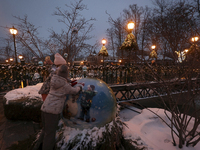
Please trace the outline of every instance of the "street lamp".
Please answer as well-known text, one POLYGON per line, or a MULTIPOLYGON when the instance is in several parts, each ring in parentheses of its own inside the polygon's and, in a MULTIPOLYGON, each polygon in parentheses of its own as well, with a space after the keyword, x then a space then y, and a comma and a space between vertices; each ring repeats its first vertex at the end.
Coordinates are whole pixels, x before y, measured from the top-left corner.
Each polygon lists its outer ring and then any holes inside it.
POLYGON ((103 38, 101 42, 103 45, 98 55, 99 56, 103 56, 103 67, 104 65, 104 56, 108 56, 108 54, 107 50, 105 46, 106 42, 107 42, 106 39, 103 38))
POLYGON ((20 60, 24 58, 22 57, 24 56, 20 55, 18 57, 20 60))
POLYGON ((103 46, 105 46, 106 42, 106 39, 103 38, 102 41, 103 46))
POLYGON ((193 52, 193 56, 198 57, 199 57, 199 47, 197 46, 197 42, 199 39, 199 37, 197 36, 195 36, 191 38, 191 40, 193 43, 191 47, 190 48, 192 54, 193 52))
POLYGON ((195 36, 196 37, 192 37, 191 41, 193 42, 197 42, 199 39, 199 37, 195 36))
MULTIPOLYGON (((103 38, 102 41, 103 46, 105 46, 106 42, 106 39, 103 38)), ((103 67, 104 65, 104 54, 103 56, 103 67)))
POLYGON ((5 62, 8 63, 9 61, 10 60, 6 59, 5 62))
POLYGON ((25 63, 23 55, 19 55, 18 58, 20 59, 21 65, 24 65, 25 63))
POLYGON ((153 50, 155 50, 156 46, 157 45, 152 45, 151 48, 153 50))
POLYGON ((68 58, 67 60, 68 54, 69 53, 64 53, 64 56, 67 64, 68 64, 68 60, 67 62, 68 58))
POLYGON ((18 63, 16 51, 16 47, 15 36, 17 33, 18 32, 16 28, 15 29, 13 25, 13 28, 10 28, 10 33, 13 35, 14 43, 15 56, 15 60, 16 64, 18 63))
POLYGON ((130 21, 127 25, 127 27, 130 31, 131 33, 134 28, 134 22, 130 21))
POLYGON ((12 63, 14 59, 12 58, 10 58, 10 62, 12 63))
MULTIPOLYGON (((103 56, 103 68, 104 66, 104 56, 108 56, 108 54, 107 50, 105 46, 106 42, 107 42, 106 39, 103 38, 101 42, 102 42, 103 46, 102 45, 100 52, 99 50, 98 56, 103 56)), ((103 69, 103 81, 104 79, 104 67, 103 69)))
POLYGON ((150 58, 154 58, 157 59, 157 54, 155 50, 156 49, 156 45, 152 45, 151 47, 152 51, 150 54, 150 58))
MULTIPOLYGON (((130 36, 130 38, 135 25, 133 21, 130 21, 127 25, 127 27, 129 31, 130 36)), ((130 64, 131 50, 133 48, 129 48, 129 64, 130 64)), ((136 59, 136 51, 135 53, 135 61, 136 59)), ((131 41, 130 39, 129 41, 131 41)), ((131 44, 131 43, 130 42, 130 44, 131 44)))

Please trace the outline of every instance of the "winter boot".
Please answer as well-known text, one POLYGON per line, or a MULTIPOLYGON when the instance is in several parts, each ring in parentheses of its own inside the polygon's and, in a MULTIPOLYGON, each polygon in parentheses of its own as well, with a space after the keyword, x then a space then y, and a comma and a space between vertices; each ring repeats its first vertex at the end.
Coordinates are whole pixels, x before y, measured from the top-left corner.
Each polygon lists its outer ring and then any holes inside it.
POLYGON ((86 119, 86 122, 90 122, 90 119, 86 119))

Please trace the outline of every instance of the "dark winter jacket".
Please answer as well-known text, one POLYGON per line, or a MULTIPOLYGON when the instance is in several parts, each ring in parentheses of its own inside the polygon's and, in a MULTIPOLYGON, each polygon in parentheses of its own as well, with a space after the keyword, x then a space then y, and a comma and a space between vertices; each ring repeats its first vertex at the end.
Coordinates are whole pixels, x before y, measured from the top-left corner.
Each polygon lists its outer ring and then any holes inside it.
POLYGON ((62 112, 66 97, 67 94, 75 94, 79 93, 80 89, 80 87, 73 87, 68 83, 66 79, 62 77, 57 75, 53 75, 50 84, 50 90, 48 95, 46 99, 41 107, 41 109, 43 112, 55 114, 60 114, 62 112))
POLYGON ((43 84, 38 93, 41 94, 48 94, 50 90, 50 83, 52 76, 56 74, 56 67, 52 67, 52 68, 49 75, 43 83, 43 84))
POLYGON ((96 95, 96 92, 92 91, 85 90, 87 91, 82 92, 81 101, 81 106, 87 108, 91 107, 93 97, 96 95))

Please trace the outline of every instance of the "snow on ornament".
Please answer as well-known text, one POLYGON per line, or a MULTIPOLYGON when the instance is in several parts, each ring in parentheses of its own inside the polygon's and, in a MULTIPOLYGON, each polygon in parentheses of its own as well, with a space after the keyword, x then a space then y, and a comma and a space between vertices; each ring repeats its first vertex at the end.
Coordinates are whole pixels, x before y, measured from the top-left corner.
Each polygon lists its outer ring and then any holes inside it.
POLYGON ((115 96, 111 88, 103 81, 98 79, 88 78, 85 78, 77 80, 77 84, 74 87, 82 85, 83 89, 81 93, 77 95, 68 95, 68 97, 63 113, 63 120, 66 125, 73 128, 84 129, 96 127, 101 127, 108 123, 109 123, 115 119, 117 111, 117 105, 115 96))

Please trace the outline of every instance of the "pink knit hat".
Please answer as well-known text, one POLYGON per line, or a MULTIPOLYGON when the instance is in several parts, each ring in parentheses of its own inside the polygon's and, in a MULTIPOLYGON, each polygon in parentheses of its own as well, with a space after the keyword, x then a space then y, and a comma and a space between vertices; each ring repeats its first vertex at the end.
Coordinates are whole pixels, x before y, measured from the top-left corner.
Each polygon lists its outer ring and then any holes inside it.
POLYGON ((54 62, 55 65, 61 65, 66 64, 66 60, 58 53, 57 53, 53 56, 55 57, 54 62))

